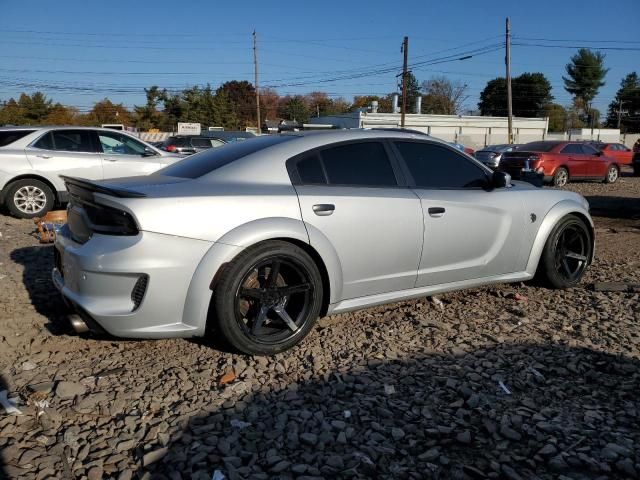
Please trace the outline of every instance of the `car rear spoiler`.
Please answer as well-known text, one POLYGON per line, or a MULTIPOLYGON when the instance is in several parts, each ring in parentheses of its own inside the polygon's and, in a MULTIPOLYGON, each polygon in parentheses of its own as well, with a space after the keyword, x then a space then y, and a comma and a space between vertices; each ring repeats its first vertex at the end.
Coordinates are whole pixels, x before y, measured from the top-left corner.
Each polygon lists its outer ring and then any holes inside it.
POLYGON ((146 197, 146 194, 123 188, 105 185, 85 179, 74 177, 64 176, 60 175, 65 183, 67 189, 71 195, 82 196, 78 190, 86 192, 91 192, 100 193, 121 198, 139 198, 146 197))

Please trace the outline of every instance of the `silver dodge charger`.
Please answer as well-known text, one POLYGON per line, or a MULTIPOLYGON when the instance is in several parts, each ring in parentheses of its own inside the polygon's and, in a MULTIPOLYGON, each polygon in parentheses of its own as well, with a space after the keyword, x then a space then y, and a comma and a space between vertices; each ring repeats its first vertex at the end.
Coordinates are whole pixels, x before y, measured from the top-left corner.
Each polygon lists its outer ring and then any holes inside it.
POLYGON ((90 329, 122 337, 162 338, 219 335, 239 351, 251 354, 273 354, 294 346, 308 334, 318 317, 419 297, 493 283, 526 281, 537 275, 556 289, 577 285, 594 256, 594 229, 585 198, 567 191, 540 189, 511 179, 504 172, 494 172, 445 143, 427 136, 398 131, 350 130, 265 136, 199 153, 147 176, 95 181, 64 177, 69 194, 68 222, 56 239, 54 283, 77 313, 71 322, 78 331, 90 329))

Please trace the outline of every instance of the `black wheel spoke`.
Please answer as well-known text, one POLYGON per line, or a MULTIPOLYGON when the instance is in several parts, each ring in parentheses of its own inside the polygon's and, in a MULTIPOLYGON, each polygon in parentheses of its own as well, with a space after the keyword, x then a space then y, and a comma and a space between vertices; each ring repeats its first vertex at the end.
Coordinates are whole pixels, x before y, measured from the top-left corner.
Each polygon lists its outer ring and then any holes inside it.
POLYGON ((309 291, 311 289, 311 285, 307 283, 295 285, 277 288, 278 294, 282 297, 287 297, 294 293, 297 293, 309 291))
POLYGON ((267 314, 269 309, 269 307, 263 304, 260 308, 255 320, 251 329, 252 334, 256 335, 259 331, 264 323, 265 319, 267 318, 267 314))
POLYGON ((264 297, 264 290, 262 289, 250 288, 242 288, 240 291, 240 296, 244 298, 249 298, 255 300, 262 300, 264 297))
POLYGON ((275 259, 272 263, 271 263, 269 275, 267 282, 267 286, 270 287, 275 287, 277 284, 277 280, 279 275, 281 263, 280 260, 275 259))
POLYGON ((298 330, 298 327, 286 311, 283 305, 280 304, 273 308, 278 315, 285 323, 288 327, 290 329, 294 332, 298 330))

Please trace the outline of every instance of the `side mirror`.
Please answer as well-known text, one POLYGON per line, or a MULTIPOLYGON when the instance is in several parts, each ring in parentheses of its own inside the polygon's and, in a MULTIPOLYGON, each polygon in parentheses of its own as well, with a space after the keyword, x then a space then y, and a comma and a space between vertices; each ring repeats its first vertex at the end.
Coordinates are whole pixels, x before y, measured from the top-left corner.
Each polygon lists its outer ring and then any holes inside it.
POLYGON ((143 155, 145 157, 149 156, 153 156, 157 155, 157 152, 156 152, 152 149, 149 147, 145 147, 143 155))
POLYGON ((601 151, 597 151, 594 155, 599 157, 602 156, 603 156, 603 152, 601 151))
POLYGON ((491 180, 491 184, 493 188, 505 188, 511 186, 511 177, 508 173, 500 171, 494 171, 491 180))

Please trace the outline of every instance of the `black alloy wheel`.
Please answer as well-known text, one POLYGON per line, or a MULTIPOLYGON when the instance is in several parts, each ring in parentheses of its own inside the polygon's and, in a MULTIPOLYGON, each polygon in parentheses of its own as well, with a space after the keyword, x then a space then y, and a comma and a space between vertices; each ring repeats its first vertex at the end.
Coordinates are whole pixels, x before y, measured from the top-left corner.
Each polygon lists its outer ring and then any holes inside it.
POLYGON ((313 291, 309 276, 304 267, 293 259, 283 256, 275 256, 261 261, 247 271, 236 293, 235 319, 247 337, 258 343, 277 344, 289 339, 297 334, 310 310, 313 291))
POLYGON ((574 286, 579 283, 591 259, 593 244, 591 232, 582 219, 573 215, 566 215, 554 228, 546 242, 541 261, 541 265, 548 283, 557 288, 566 288, 574 286))
POLYGON ((250 248, 240 254, 223 273, 215 292, 216 315, 218 327, 226 339, 234 348, 248 354, 269 355, 288 349, 302 340, 312 328, 320 313, 323 292, 321 276, 315 263, 305 251, 294 245, 281 241, 267 241, 250 248))

